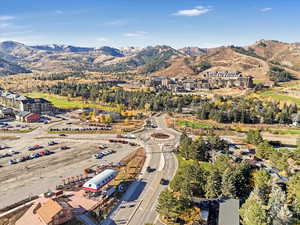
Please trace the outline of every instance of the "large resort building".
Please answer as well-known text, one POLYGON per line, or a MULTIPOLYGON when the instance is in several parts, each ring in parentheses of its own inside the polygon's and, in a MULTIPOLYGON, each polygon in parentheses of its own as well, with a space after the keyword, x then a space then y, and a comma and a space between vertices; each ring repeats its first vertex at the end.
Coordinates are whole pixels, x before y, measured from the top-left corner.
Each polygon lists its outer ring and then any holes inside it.
POLYGON ((18 111, 22 112, 26 111, 26 112, 42 114, 40 113, 46 113, 53 112, 54 108, 52 104, 48 101, 44 99, 40 98, 31 98, 27 97, 14 93, 0 89, 0 104, 1 104, 8 108, 12 108, 18 111))
POLYGON ((212 72, 208 72, 202 73, 193 78, 171 78, 157 77, 151 78, 144 80, 144 84, 149 87, 153 87, 157 89, 163 89, 170 90, 175 92, 186 91, 197 91, 214 89, 225 88, 234 88, 245 89, 253 87, 253 78, 250 76, 243 76, 242 72, 236 71, 214 71, 212 72))
POLYGON ((234 87, 243 88, 252 88, 253 86, 253 78, 250 76, 243 76, 243 74, 239 71, 214 71, 212 72, 207 72, 199 74, 200 78, 200 79, 204 85, 204 86, 208 86, 208 88, 230 88, 234 87))

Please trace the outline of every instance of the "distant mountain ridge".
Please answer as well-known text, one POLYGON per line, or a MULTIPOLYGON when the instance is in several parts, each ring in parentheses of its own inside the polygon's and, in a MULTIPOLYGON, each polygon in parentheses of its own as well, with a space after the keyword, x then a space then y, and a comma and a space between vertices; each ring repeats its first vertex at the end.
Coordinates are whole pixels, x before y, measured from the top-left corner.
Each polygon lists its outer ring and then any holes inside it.
POLYGON ((24 68, 16 64, 10 63, 12 62, 8 62, 5 60, 0 58, 0 76, 9 75, 11 75, 21 73, 30 73, 31 71, 24 68))
POLYGON ((275 65, 285 67, 299 78, 300 66, 300 43, 287 43, 269 40, 261 40, 251 45, 242 47, 230 46, 225 46, 214 48, 189 47, 177 49, 165 45, 151 46, 143 48, 138 48, 132 47, 119 49, 107 46, 98 48, 80 47, 69 45, 44 45, 28 46, 21 43, 10 41, 0 42, 0 58, 2 62, 0 69, 4 71, 8 74, 14 74, 20 71, 31 71, 35 72, 42 71, 49 72, 78 71, 91 71, 108 73, 115 72, 127 72, 157 76, 188 76, 193 75, 202 70, 212 71, 217 70, 239 70, 247 75, 252 75, 255 79, 264 80, 268 80, 267 75, 270 65, 275 65))

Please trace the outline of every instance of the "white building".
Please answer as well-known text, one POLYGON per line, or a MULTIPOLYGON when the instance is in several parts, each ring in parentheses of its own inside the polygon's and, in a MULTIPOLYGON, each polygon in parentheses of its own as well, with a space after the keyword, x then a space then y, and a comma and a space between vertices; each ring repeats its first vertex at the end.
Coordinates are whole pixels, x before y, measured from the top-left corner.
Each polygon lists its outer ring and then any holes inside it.
POLYGON ((108 183, 112 180, 117 176, 117 172, 115 170, 111 169, 107 169, 105 170, 88 181, 83 185, 83 189, 93 191, 97 191, 108 183))

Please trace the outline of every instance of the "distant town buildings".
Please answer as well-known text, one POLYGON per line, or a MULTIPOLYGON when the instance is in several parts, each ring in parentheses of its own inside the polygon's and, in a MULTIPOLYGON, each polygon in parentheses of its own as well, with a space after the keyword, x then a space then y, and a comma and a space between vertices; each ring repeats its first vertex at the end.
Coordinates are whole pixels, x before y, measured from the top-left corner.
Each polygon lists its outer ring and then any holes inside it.
POLYGON ((23 112, 18 112, 16 115, 16 120, 20 122, 25 122, 29 123, 38 122, 40 119, 40 114, 27 112, 28 111, 21 111, 23 112))
POLYGON ((187 91, 187 92, 213 89, 226 88, 236 88, 245 89, 253 87, 253 78, 250 76, 243 76, 242 72, 236 71, 216 71, 212 72, 207 72, 199 74, 197 78, 175 78, 157 77, 145 79, 143 82, 145 86, 154 88, 158 89, 162 89, 169 90, 174 92, 187 91))
POLYGON ((0 104, 4 105, 7 108, 12 108, 16 110, 16 111, 25 112, 35 113, 39 114, 44 113, 53 112, 54 108, 54 106, 48 101, 44 99, 40 98, 31 98, 20 95, 19 94, 0 89, 0 104))
POLYGON ((250 76, 243 76, 243 74, 239 71, 213 71, 211 72, 207 72, 199 74, 200 78, 200 80, 205 81, 202 83, 208 83, 208 85, 210 89, 219 88, 235 88, 233 87, 240 88, 252 88, 253 86, 253 78, 250 76))

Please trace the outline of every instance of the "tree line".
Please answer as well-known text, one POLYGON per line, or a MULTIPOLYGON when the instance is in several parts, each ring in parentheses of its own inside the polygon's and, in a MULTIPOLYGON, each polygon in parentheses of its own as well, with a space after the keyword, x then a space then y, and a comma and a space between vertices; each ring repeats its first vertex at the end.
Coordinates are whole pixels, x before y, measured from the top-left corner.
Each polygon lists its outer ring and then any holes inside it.
POLYGON ((290 162, 293 161, 295 165, 300 165, 300 139, 298 140, 297 149, 293 150, 290 150, 286 148, 275 148, 274 145, 278 145, 278 143, 270 142, 266 140, 263 140, 259 130, 251 130, 247 133, 247 137, 246 139, 247 143, 251 144, 256 145, 255 156, 261 159, 268 160, 271 164, 273 166, 279 169, 284 171, 288 174, 291 173, 290 166, 290 162))
POLYGON ((291 177, 287 184, 281 183, 272 182, 271 176, 264 170, 258 170, 254 175, 254 188, 245 202, 240 209, 241 223, 244 225, 287 225, 298 224, 297 222, 300 218, 300 171, 291 177))
MULTIPOLYGON (((169 221, 176 222, 180 221, 184 215, 194 207, 193 201, 193 197, 207 198, 212 199, 224 197, 242 199, 246 199, 252 190, 251 185, 250 174, 252 170, 251 166, 247 163, 235 164, 226 153, 229 145, 214 134, 208 134, 206 140, 200 138, 200 139, 193 140, 186 135, 182 135, 179 147, 177 153, 179 157, 183 157, 190 163, 182 165, 180 162, 180 166, 174 178, 170 183, 170 188, 162 192, 159 197, 157 211, 165 218, 169 221), (208 170, 203 168, 202 163, 210 161, 208 170), (223 154, 217 154, 214 158, 212 152, 225 153, 223 154)), ((198 215, 197 220, 201 220, 198 215)))
POLYGON ((55 81, 64 80, 70 77, 83 78, 87 77, 86 76, 86 74, 82 72, 63 72, 59 73, 55 73, 48 75, 42 76, 38 76, 34 77, 35 80, 48 81, 55 81))
POLYGON ((234 97, 220 97, 216 100, 204 100, 200 102, 196 116, 200 119, 205 120, 209 119, 214 120, 218 122, 225 123, 237 122, 249 124, 255 124, 259 123, 274 124, 278 123, 283 124, 288 124, 292 123, 292 114, 298 111, 297 105, 285 105, 281 108, 278 102, 264 102, 258 99, 232 98, 234 97))
POLYGON ((143 109, 155 111, 181 111, 183 106, 188 106, 193 103, 197 103, 201 101, 201 97, 197 97, 189 95, 175 96, 169 91, 160 91, 156 92, 146 91, 127 91, 122 88, 114 86, 113 87, 108 83, 99 82, 97 83, 72 83, 60 82, 52 86, 40 88, 39 91, 45 92, 58 95, 72 97, 81 97, 85 100, 96 102, 101 102, 113 104, 123 105, 129 109, 143 109))
MULTIPOLYGON (((162 192, 159 197, 157 210, 163 218, 172 223, 187 222, 186 215, 190 213, 195 206, 193 202, 193 197, 197 197, 211 199, 226 197, 236 199, 240 199, 241 205, 240 211, 241 221, 242 225, 267 225, 296 224, 300 217, 300 172, 296 172, 289 180, 286 184, 275 181, 266 170, 254 168, 245 162, 235 163, 226 152, 226 144, 217 136, 213 134, 208 134, 207 137, 193 140, 183 133, 177 152, 179 157, 183 157, 188 163, 184 162, 180 162, 178 171, 170 184, 169 188, 162 192), (211 158, 211 152, 219 152, 215 158, 211 158), (208 169, 203 167, 203 163, 210 161, 208 169)), ((254 131, 248 136, 247 141, 254 143, 263 143, 259 133, 254 131)), ((188 219, 195 224, 201 224, 201 217, 193 217, 193 213, 188 219)))
POLYGON ((277 66, 270 66, 270 68, 268 74, 269 77, 271 81, 280 82, 287 82, 295 79, 293 75, 282 68, 277 66))

